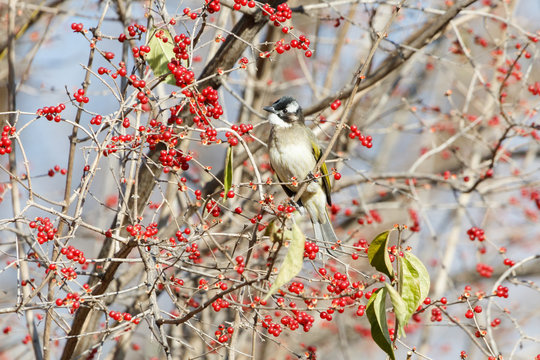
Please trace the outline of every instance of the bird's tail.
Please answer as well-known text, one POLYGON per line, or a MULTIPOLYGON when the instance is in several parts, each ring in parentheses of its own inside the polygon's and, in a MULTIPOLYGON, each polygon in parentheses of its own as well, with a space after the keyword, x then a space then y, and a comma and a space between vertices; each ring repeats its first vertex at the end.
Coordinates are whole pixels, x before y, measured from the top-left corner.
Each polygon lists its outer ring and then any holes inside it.
POLYGON ((338 241, 338 239, 335 233, 327 212, 325 210, 325 218, 323 223, 318 219, 312 219, 314 230, 315 239, 319 242, 325 245, 328 249, 338 241))

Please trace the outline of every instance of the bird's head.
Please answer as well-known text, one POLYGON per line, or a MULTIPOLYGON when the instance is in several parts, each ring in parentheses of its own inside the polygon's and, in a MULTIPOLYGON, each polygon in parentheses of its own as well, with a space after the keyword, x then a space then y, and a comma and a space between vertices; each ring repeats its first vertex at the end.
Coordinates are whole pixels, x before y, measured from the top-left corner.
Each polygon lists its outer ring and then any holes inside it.
POLYGON ((285 128, 290 127, 297 122, 304 123, 304 119, 302 109, 297 101, 293 97, 285 96, 274 102, 271 106, 267 106, 262 109, 270 113, 268 119, 272 125, 279 127, 285 128))

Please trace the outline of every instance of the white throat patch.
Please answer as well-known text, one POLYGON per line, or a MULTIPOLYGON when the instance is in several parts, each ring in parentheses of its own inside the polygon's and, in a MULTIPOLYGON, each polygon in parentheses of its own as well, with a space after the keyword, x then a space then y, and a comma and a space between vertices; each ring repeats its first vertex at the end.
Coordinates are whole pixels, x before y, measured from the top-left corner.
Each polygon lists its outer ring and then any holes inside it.
POLYGON ((292 125, 282 120, 277 114, 271 113, 270 113, 268 117, 269 122, 273 125, 282 128, 288 128, 292 126, 292 125))
POLYGON ((295 113, 297 112, 299 108, 299 104, 295 101, 294 101, 289 104, 288 104, 286 108, 288 113, 295 113))

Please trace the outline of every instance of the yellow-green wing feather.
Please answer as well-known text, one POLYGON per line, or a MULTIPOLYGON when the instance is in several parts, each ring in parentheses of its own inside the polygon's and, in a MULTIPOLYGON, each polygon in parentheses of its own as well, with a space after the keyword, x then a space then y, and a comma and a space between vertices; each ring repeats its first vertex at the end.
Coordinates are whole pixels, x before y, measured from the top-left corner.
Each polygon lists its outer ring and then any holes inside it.
MULTIPOLYGON (((330 180, 328 174, 327 164, 323 162, 320 169, 321 171, 323 184, 323 188, 325 192, 328 204, 332 206, 331 197, 331 185, 330 180)), ((318 161, 322 155, 322 153, 316 139, 311 131, 309 131, 310 135, 313 152, 314 155, 317 160, 318 161)))

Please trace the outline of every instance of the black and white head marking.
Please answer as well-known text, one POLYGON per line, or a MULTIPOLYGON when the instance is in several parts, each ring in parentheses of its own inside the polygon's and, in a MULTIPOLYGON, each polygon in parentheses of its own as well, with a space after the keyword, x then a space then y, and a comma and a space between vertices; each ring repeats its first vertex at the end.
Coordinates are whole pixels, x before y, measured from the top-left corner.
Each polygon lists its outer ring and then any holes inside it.
POLYGON ((301 108, 299 104, 294 98, 287 96, 281 98, 269 106, 263 108, 270 113, 268 119, 272 125, 279 127, 286 128, 291 127, 293 122, 303 120, 301 108))

